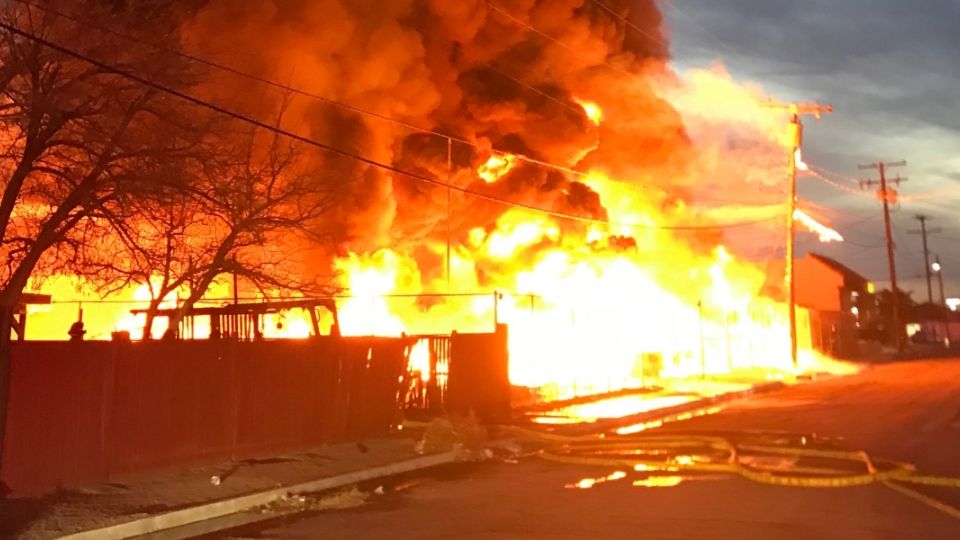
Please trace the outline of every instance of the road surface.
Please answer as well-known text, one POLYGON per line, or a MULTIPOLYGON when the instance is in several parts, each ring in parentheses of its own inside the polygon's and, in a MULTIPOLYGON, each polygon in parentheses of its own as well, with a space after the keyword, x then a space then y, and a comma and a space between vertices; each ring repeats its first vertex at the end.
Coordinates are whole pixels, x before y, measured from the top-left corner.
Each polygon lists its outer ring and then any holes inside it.
MULTIPOLYGON (((960 539, 960 519, 934 507, 939 500, 960 508, 960 489, 919 488, 927 502, 912 498, 879 484, 848 488, 797 488, 768 486, 729 476, 692 476, 671 487, 635 486, 635 476, 595 484, 591 489, 570 489, 580 479, 604 477, 615 469, 561 464, 530 457, 517 463, 490 463, 371 497, 366 504, 352 509, 304 513, 221 533, 215 538, 460 538, 467 539, 546 538, 568 539, 601 538, 875 539, 922 538, 960 539)), ((780 431, 843 439, 838 443, 847 448, 868 450, 872 455, 911 462, 927 473, 960 476, 960 361, 892 363, 849 377, 803 385, 731 405, 719 413, 665 426, 657 432, 670 433, 685 431, 740 432, 747 430, 780 431)))

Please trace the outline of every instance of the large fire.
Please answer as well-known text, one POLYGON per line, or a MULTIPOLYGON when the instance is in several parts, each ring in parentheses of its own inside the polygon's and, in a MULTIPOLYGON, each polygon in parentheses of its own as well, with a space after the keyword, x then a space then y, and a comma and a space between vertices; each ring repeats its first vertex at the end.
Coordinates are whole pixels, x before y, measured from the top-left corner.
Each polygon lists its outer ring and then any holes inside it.
MULTIPOLYGON (((378 30, 379 20, 358 19, 356 34, 381 36, 356 49, 394 52, 381 65, 370 59, 348 63, 349 53, 316 55, 286 26, 276 59, 305 62, 307 70, 271 60, 261 63, 289 73, 316 70, 314 83, 331 95, 416 117, 447 114, 434 124, 457 125, 472 148, 444 140, 443 152, 417 141, 407 144, 390 129, 369 127, 368 142, 379 154, 448 180, 459 192, 440 187, 426 194, 409 187, 411 179, 386 175, 356 184, 365 206, 345 220, 357 242, 343 242, 333 265, 346 296, 339 301, 339 331, 346 335, 417 335, 491 331, 495 322, 509 325, 510 377, 514 384, 539 388, 553 398, 639 386, 656 379, 728 373, 759 368, 793 372, 782 276, 768 276, 765 265, 783 253, 757 247, 782 246, 786 220, 783 190, 788 159, 793 159, 787 119, 782 112, 765 106, 766 96, 755 86, 736 84, 721 66, 678 74, 667 68, 663 51, 636 50, 616 57, 625 40, 619 23, 585 5, 563 11, 576 25, 531 9, 529 20, 569 43, 582 39, 583 58, 562 60, 563 49, 545 43, 529 76, 549 79, 532 84, 480 69, 466 59, 478 57, 481 66, 510 55, 503 29, 509 21, 477 17, 446 29, 461 51, 439 53, 449 42, 402 28, 401 7, 386 32, 378 30), (404 48, 381 45, 390 37, 415 43, 404 48), (340 71, 318 63, 321 56, 331 63, 345 59, 340 71), (433 76, 460 89, 445 93, 433 76), (447 60, 464 65, 436 67, 447 60)), ((127 331, 137 339, 144 321, 128 313, 150 298, 148 288, 118 292, 116 304, 97 306, 98 318, 89 337, 107 339, 112 331, 127 331)), ((313 327, 304 314, 293 312, 266 321, 265 337, 306 337, 313 327)), ((58 319, 37 312, 31 331, 32 338, 65 338, 63 305, 58 319)), ((207 34, 232 36, 233 29, 203 32, 230 3, 212 1, 192 28, 201 45, 207 34)), ((294 103, 290 111, 321 120, 315 136, 336 130, 340 119, 294 103)), ((68 292, 67 279, 53 278, 42 287, 56 298, 89 298, 90 292, 68 292)), ((842 238, 801 211, 796 217, 826 241, 842 238)), ((801 369, 815 363, 801 310, 801 369)), ((213 304, 231 295, 225 284, 207 294, 213 304)), ((468 11, 435 7, 439 17, 466 17, 468 11)), ((514 28, 513 45, 525 52, 524 30, 514 28)), ((422 362, 425 345, 417 344, 410 355, 422 362)), ((152 333, 158 337, 164 332, 161 320, 152 333)), ((165 306, 176 306, 176 296, 165 299, 165 306)), ((350 9, 336 16, 352 17, 350 9)))

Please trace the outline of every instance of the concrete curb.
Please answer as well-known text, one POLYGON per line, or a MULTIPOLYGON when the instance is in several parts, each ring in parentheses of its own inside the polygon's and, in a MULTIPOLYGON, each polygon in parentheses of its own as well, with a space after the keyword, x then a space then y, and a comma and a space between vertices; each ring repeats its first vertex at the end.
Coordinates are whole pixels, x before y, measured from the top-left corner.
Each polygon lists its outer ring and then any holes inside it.
POLYGON ((429 468, 456 462, 458 454, 452 451, 445 453, 425 456, 386 465, 256 493, 217 501, 196 506, 141 518, 111 526, 79 532, 61 537, 66 540, 123 539, 145 535, 196 523, 233 514, 268 504, 290 494, 315 492, 343 487, 366 481, 429 468))

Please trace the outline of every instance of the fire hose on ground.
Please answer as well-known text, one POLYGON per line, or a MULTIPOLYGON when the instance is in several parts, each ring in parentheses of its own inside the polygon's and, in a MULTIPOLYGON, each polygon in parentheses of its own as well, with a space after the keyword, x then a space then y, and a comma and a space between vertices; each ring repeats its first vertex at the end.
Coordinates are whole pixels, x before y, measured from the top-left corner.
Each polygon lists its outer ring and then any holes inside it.
POLYGON ((909 488, 907 484, 960 489, 960 478, 956 477, 922 474, 911 464, 873 457, 865 451, 842 450, 820 439, 797 435, 763 432, 747 432, 718 435, 680 432, 668 434, 656 433, 627 436, 601 434, 570 436, 511 426, 502 428, 503 433, 537 441, 545 446, 536 453, 540 458, 557 463, 625 469, 651 476, 693 474, 711 474, 732 475, 766 485, 803 488, 841 488, 863 486, 878 483, 960 519, 960 509, 909 488))

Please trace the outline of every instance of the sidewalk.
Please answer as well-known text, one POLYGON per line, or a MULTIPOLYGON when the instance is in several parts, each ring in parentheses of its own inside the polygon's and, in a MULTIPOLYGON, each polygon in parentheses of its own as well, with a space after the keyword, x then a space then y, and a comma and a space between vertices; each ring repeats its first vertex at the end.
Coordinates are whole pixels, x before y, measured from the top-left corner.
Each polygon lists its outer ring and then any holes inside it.
MULTIPOLYGON (((484 436, 476 425, 466 421, 434 429, 441 419, 417 429, 410 429, 383 439, 323 446, 308 452, 145 475, 118 483, 62 491, 43 498, 0 501, 0 538, 46 539, 82 533, 74 538, 125 538, 130 531, 160 531, 176 525, 225 516, 275 503, 290 502, 289 494, 316 492, 456 462, 462 451, 450 451, 458 446, 482 451, 484 436)), ((681 420, 694 416, 697 409, 722 404, 786 387, 783 382, 752 383, 715 381, 691 381, 686 388, 602 397, 594 401, 532 411, 532 421, 549 430, 568 433, 591 432, 633 425, 638 431, 664 421, 681 420)))
MULTIPOLYGON (((416 442, 423 433, 407 433, 381 439, 324 446, 302 453, 163 472, 126 479, 122 482, 64 490, 42 498, 0 500, 0 538, 46 539, 98 529, 144 518, 154 518, 175 511, 254 494, 378 468, 391 469, 390 465, 401 464, 420 458, 423 463, 430 463, 416 450, 416 442)), ((444 456, 439 451, 433 456, 444 456)), ((107 537, 105 533, 96 536, 107 537)))

